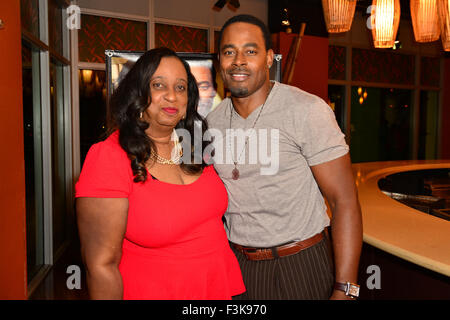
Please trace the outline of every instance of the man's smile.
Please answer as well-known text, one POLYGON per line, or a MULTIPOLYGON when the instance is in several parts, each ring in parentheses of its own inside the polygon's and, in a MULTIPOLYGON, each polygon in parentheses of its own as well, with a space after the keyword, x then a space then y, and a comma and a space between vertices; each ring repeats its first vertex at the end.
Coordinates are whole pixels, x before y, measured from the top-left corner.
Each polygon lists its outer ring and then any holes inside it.
POLYGON ((239 82, 247 80, 250 76, 250 72, 242 70, 231 70, 233 71, 229 71, 228 74, 231 78, 234 81, 239 82))

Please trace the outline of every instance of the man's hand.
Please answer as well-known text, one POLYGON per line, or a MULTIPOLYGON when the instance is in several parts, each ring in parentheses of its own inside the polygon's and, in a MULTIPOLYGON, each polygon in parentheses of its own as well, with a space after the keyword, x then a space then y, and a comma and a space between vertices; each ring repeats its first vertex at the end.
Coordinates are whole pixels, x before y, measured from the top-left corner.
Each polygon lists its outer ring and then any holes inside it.
POLYGON ((356 300, 356 299, 350 296, 348 296, 342 291, 338 290, 334 290, 330 298, 330 300, 356 300))

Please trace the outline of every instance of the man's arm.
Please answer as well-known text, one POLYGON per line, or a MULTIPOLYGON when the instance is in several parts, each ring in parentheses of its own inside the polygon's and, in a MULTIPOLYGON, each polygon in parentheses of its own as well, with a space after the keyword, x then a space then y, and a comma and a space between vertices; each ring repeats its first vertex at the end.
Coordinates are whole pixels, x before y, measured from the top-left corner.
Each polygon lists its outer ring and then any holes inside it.
MULTIPOLYGON (((351 163, 349 153, 343 156, 334 160, 311 167, 314 176, 322 193, 327 200, 332 212, 331 227, 335 267, 335 277, 337 282, 350 282, 357 283, 358 268, 362 244, 362 222, 361 211, 358 199, 357 192, 351 167, 351 163)), ((334 290, 331 299, 349 299, 343 291, 334 290)))

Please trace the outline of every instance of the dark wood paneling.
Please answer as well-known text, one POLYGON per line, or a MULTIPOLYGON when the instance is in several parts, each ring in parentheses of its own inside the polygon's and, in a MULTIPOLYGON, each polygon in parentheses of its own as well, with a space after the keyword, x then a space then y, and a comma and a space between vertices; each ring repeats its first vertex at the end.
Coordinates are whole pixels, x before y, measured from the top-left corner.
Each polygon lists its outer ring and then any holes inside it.
POLYGON ((403 299, 418 299, 422 300, 437 299, 450 299, 450 278, 438 273, 429 270, 385 252, 367 244, 364 243, 360 262, 359 281, 361 286, 360 299, 380 300, 403 299), (376 289, 368 290, 366 282, 370 274, 365 273, 369 265, 375 265, 379 266, 381 273, 381 289, 376 289))

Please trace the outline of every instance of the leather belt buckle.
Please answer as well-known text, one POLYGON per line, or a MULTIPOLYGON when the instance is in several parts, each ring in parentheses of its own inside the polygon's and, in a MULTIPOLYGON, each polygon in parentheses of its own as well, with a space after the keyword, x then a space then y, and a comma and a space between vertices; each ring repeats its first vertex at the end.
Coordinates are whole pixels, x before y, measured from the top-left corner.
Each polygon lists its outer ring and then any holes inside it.
POLYGON ((279 258, 278 249, 277 247, 272 247, 271 249, 273 258, 275 259, 279 258))
POLYGON ((277 259, 278 258, 295 254, 316 244, 323 239, 323 231, 307 239, 298 242, 294 242, 279 246, 275 247, 267 248, 258 248, 244 247, 240 245, 232 243, 233 246, 239 251, 246 256, 246 259, 256 261, 277 259))

